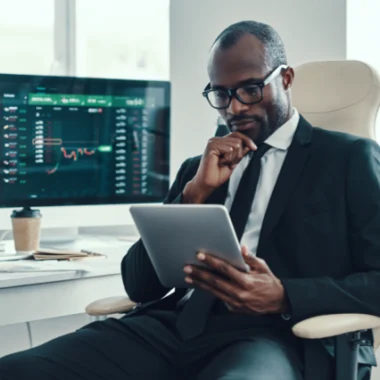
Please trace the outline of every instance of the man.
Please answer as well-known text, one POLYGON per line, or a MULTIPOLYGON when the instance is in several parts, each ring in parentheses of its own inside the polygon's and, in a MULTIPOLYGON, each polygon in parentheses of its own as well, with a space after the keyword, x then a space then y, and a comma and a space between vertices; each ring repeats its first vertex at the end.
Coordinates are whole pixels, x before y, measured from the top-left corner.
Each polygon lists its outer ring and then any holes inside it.
MULTIPOLYGON (((315 315, 352 312, 380 315, 380 174, 379 170, 380 150, 376 143, 356 137, 311 127, 292 106, 290 90, 295 73, 287 64, 285 52, 281 39, 271 27, 257 22, 242 22, 230 26, 220 34, 211 48, 208 66, 209 80, 204 95, 212 107, 217 108, 231 131, 229 135, 210 139, 202 156, 189 159, 183 164, 167 197, 166 203, 223 203, 228 208, 236 230, 240 230, 243 257, 251 268, 248 273, 238 272, 228 264, 201 252, 197 257, 214 271, 187 266, 183 269, 187 282, 194 285, 194 293, 176 289, 174 293, 164 297, 170 290, 161 285, 141 241, 135 244, 123 260, 122 270, 125 287, 130 297, 141 304, 121 320, 109 320, 91 324, 78 331, 31 350, 0 359, 0 379, 205 379, 302 380, 305 372, 304 343, 292 335, 291 328, 294 323, 315 315)), ((317 379, 329 379, 332 374, 332 363, 326 349, 331 350, 327 342, 317 342, 314 353, 324 361, 317 379)), ((368 346, 367 355, 373 354, 368 346)))

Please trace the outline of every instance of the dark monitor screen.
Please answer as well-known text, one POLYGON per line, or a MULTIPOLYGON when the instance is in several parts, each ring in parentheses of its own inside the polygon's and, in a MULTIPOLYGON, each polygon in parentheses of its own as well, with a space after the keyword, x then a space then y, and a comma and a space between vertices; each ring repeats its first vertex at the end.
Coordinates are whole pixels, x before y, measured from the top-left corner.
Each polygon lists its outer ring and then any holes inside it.
POLYGON ((67 77, 16 75, 2 74, 0 78, 0 182, 0 207, 76 205, 152 202, 163 201, 169 186, 169 135, 170 86, 168 82, 67 77))

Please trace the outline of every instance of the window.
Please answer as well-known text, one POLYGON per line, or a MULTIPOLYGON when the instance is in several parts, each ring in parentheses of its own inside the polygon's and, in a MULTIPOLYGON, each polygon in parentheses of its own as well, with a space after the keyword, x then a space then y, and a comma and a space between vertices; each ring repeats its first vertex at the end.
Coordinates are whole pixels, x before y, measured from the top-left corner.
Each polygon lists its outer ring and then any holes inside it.
POLYGON ((54 0, 35 0, 31 1, 19 0, 0 0, 0 48, 1 52, 0 69, 0 73, 37 74, 49 74, 51 70, 54 59, 54 0))
POLYGON ((76 38, 77 75, 84 76, 144 79, 156 79, 167 80, 169 76, 169 0, 112 0, 112 2, 101 0, 76 0, 76 38))
POLYGON ((114 0, 110 1, 100 0, 11 0, 0 0, 0 46, 1 52, 0 73, 67 75, 119 78, 169 80, 169 0, 114 0))

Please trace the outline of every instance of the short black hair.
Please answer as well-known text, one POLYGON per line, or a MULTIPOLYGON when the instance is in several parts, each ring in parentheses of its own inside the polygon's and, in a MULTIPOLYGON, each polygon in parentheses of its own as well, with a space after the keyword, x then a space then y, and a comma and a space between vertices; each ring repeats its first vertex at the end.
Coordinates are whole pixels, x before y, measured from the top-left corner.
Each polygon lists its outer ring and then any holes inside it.
POLYGON ((285 48, 282 39, 274 28, 269 25, 260 22, 252 21, 243 21, 236 23, 229 26, 221 32, 213 43, 212 47, 218 43, 221 49, 227 49, 235 45, 242 36, 246 34, 251 34, 261 41, 266 48, 269 60, 273 68, 283 64, 287 65, 287 58, 285 48))

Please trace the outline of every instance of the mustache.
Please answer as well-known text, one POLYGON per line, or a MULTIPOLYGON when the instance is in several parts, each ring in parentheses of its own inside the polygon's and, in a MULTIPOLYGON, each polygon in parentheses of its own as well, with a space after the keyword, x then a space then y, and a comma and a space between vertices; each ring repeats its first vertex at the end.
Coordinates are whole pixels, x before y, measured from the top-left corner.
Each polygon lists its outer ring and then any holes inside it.
POLYGON ((256 116, 251 116, 237 115, 228 120, 228 124, 230 125, 233 124, 243 121, 253 121, 259 123, 263 122, 262 121, 262 119, 260 117, 256 116))

